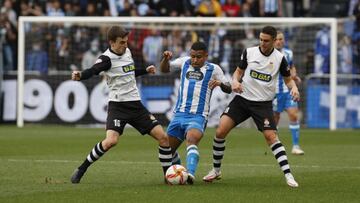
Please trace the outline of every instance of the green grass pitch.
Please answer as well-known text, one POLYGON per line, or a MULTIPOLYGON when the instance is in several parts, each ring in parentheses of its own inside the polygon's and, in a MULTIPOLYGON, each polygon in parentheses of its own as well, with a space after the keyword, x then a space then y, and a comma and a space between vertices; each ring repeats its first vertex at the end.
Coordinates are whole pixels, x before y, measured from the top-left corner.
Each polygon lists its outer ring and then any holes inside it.
MULTIPOLYGON (((74 185, 70 183, 69 179, 73 171, 84 159, 95 144, 104 138, 104 130, 100 129, 48 126, 32 126, 28 125, 21 129, 11 126, 1 125, 0 130, 0 202, 153 202, 335 202, 360 202, 360 130, 340 130, 336 131, 301 129, 301 144, 306 153, 303 157, 289 154, 291 147, 291 136, 287 129, 280 129, 280 138, 287 149, 289 161, 294 175, 301 187, 295 189, 288 187, 275 159, 266 144, 262 135, 254 129, 234 129, 228 137, 222 171, 224 179, 211 184, 202 182, 201 178, 211 169, 212 157, 212 140, 215 130, 211 128, 206 130, 205 136, 199 146, 200 158, 195 184, 191 186, 169 186, 164 184, 160 164, 157 158, 157 142, 148 136, 143 137, 130 127, 126 129, 117 146, 109 151, 105 156, 91 166, 80 184, 74 185)), ((183 145, 179 150, 184 164, 185 150, 183 145)))

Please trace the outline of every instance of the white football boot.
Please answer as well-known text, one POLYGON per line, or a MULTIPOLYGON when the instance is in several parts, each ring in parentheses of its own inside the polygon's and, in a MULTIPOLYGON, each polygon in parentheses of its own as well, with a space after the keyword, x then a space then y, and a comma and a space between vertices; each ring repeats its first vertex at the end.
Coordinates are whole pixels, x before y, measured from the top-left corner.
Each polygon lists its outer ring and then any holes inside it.
POLYGON ((203 177, 203 181, 208 182, 212 182, 212 181, 221 179, 221 171, 218 172, 214 169, 212 169, 207 175, 203 177))
POLYGON ((292 149, 291 153, 295 155, 304 155, 305 153, 300 147, 299 145, 294 145, 292 149))
POLYGON ((295 188, 299 186, 299 185, 295 180, 292 174, 290 173, 286 173, 288 174, 285 174, 286 181, 287 183, 290 187, 294 187, 295 188))

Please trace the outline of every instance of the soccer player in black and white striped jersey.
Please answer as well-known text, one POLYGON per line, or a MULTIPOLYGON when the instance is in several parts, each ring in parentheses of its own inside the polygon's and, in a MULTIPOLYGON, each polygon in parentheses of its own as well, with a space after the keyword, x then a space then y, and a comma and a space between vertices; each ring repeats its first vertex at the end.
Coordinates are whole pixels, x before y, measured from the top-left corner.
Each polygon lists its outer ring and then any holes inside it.
POLYGON ((286 182, 290 187, 298 187, 298 184, 291 173, 290 168, 284 147, 277 136, 277 129, 273 114, 272 101, 275 96, 276 83, 281 73, 294 101, 299 101, 299 91, 294 81, 290 76, 290 72, 287 61, 282 53, 274 48, 274 44, 276 39, 277 31, 273 26, 265 26, 260 33, 260 45, 246 49, 242 54, 240 63, 233 75, 232 90, 237 94, 225 110, 221 117, 213 142, 213 169, 202 180, 209 182, 221 178, 220 168, 225 149, 225 139, 231 129, 251 117, 257 126, 258 130, 262 132, 278 163, 285 176, 286 182))
POLYGON ((130 33, 119 26, 113 26, 108 31, 107 35, 109 47, 98 59, 92 67, 83 71, 74 71, 72 74, 72 80, 78 81, 87 79, 104 71, 110 91, 109 94, 108 113, 106 127, 106 138, 100 142, 96 144, 82 164, 75 170, 71 178, 71 183, 79 183, 82 177, 90 165, 100 158, 111 148, 117 144, 119 138, 123 133, 125 125, 130 124, 135 128, 143 135, 148 134, 158 141, 159 145, 158 150, 158 156, 162 166, 164 174, 171 164, 172 155, 168 137, 156 119, 141 103, 138 89, 136 85, 136 76, 151 73, 155 73, 155 66, 148 66, 145 70, 139 70, 135 68, 133 59, 130 51, 127 47, 128 35, 130 33))

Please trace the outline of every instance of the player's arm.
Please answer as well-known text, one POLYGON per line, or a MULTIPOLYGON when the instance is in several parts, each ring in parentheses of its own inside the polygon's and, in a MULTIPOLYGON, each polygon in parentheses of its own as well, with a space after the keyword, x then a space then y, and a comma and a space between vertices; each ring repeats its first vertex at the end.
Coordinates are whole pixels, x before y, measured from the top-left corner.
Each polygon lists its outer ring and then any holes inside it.
POLYGON ((241 83, 242 79, 243 76, 246 68, 248 64, 247 63, 247 51, 246 48, 242 54, 239 66, 238 66, 233 74, 232 78, 232 82, 231 86, 233 91, 237 93, 241 93, 243 92, 243 88, 241 83))
POLYGON ((170 51, 164 51, 162 61, 161 59, 160 65, 160 69, 162 73, 166 73, 170 72, 170 60, 172 57, 172 52, 170 51))
POLYGON ((288 64, 284 56, 283 58, 280 67, 280 74, 283 76, 285 84, 286 84, 290 91, 290 93, 294 101, 299 101, 300 97, 298 89, 296 84, 294 80, 293 80, 291 76, 290 69, 288 68, 288 64))
POLYGON ((97 60, 93 66, 91 68, 83 70, 84 71, 73 71, 72 74, 72 80, 80 81, 81 80, 85 80, 90 78, 94 75, 98 75, 100 72, 108 70, 111 68, 111 62, 109 57, 104 55, 101 55, 97 60))
POLYGON ((301 82, 301 80, 299 76, 298 78, 296 67, 293 65, 292 65, 290 70, 291 76, 291 77, 295 82, 298 86, 301 82))
POLYGON ((135 77, 136 77, 147 74, 155 74, 156 72, 156 67, 153 65, 148 66, 145 70, 143 69, 135 69, 135 77))
POLYGON ((216 65, 214 71, 214 78, 209 81, 209 87, 210 89, 214 89, 215 87, 219 86, 223 92, 230 94, 232 90, 230 84, 226 78, 223 71, 220 67, 216 65))

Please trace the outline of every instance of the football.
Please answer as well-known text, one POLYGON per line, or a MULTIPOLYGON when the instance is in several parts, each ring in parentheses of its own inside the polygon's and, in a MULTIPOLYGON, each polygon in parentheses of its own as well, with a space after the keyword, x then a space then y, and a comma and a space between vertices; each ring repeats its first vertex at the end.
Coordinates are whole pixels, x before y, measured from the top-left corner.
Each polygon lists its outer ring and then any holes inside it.
POLYGON ((171 165, 166 172, 166 175, 165 175, 167 182, 171 185, 182 185, 186 184, 187 178, 188 178, 188 174, 186 168, 181 165, 171 165))

